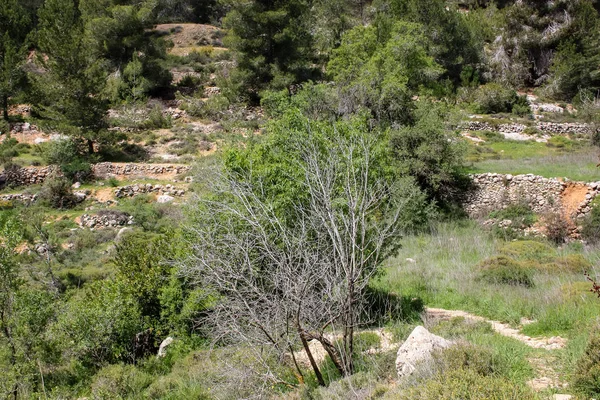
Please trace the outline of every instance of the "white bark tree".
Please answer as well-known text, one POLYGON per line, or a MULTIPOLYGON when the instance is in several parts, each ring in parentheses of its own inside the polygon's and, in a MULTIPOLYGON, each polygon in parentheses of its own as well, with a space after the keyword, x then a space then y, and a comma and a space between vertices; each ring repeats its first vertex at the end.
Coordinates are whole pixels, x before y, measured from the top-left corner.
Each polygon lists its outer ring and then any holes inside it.
POLYGON ((301 174, 306 197, 298 200, 284 217, 275 211, 273 200, 266 196, 266 183, 253 178, 253 170, 240 173, 220 172, 207 180, 213 195, 199 200, 190 228, 193 256, 182 270, 197 280, 198 284, 213 288, 220 294, 221 300, 209 317, 217 334, 256 344, 272 346, 282 356, 290 353, 300 381, 304 375, 293 354, 300 344, 304 349, 319 383, 324 386, 325 381, 308 345, 312 339, 320 342, 341 374, 353 374, 353 341, 355 329, 363 322, 360 318, 366 287, 384 260, 398 249, 400 237, 408 211, 424 205, 424 196, 410 181, 388 182, 377 173, 373 156, 378 143, 375 135, 352 132, 342 134, 334 130, 327 139, 327 151, 322 145, 323 132, 309 132, 308 140, 292 138, 290 161, 301 174))

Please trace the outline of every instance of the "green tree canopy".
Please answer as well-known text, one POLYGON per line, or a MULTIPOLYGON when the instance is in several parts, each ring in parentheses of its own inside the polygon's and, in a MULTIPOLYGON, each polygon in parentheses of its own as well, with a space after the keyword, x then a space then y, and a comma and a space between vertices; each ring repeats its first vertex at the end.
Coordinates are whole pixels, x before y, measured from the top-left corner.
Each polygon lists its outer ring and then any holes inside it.
POLYGON ((425 28, 418 24, 401 21, 394 24, 389 34, 384 35, 376 26, 365 27, 361 26, 354 28, 345 35, 341 46, 335 51, 327 69, 340 88, 340 100, 344 111, 349 114, 363 108, 369 109, 379 122, 390 124, 395 122, 406 123, 411 121, 412 97, 419 93, 419 90, 432 84, 442 75, 443 69, 430 54, 432 43, 425 34, 425 28))
POLYGON ((286 88, 290 85, 305 80, 311 76, 312 72, 311 63, 314 57, 313 50, 313 42, 309 26, 309 2, 305 0, 294 0, 288 1, 274 0, 255 0, 247 2, 234 2, 232 11, 230 11, 224 21, 224 26, 230 30, 226 42, 237 54, 238 67, 247 88, 256 95, 256 91, 269 87, 276 88, 286 88))

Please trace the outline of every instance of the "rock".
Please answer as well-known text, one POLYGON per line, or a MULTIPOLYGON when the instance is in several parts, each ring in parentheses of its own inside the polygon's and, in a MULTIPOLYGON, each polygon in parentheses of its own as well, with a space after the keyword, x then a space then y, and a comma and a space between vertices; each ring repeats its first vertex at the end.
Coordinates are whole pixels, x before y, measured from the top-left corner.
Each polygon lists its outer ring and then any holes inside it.
POLYGON ((157 357, 161 357, 161 358, 166 356, 166 353, 167 347, 171 345, 174 341, 175 340, 171 337, 167 337, 160 345, 157 357))
POLYGON ((432 352, 450 347, 452 342, 431 333, 422 326, 417 326, 408 338, 402 345, 397 352, 396 367, 399 378, 411 375, 417 368, 419 363, 430 361, 432 358, 432 352))
POLYGON ((571 395, 563 394, 554 394, 553 396, 553 400, 568 400, 572 399, 572 397, 571 395))
POLYGON ((77 189, 79 189, 81 187, 81 183, 79 182, 75 182, 72 186, 72 188, 77 189))
POLYGON ((120 229, 115 238, 115 242, 119 242, 122 238, 124 234, 133 230, 132 228, 128 227, 124 227, 120 229))
POLYGON ((175 200, 175 198, 171 196, 167 195, 162 195, 157 197, 157 203, 163 204, 165 203, 169 203, 175 200))

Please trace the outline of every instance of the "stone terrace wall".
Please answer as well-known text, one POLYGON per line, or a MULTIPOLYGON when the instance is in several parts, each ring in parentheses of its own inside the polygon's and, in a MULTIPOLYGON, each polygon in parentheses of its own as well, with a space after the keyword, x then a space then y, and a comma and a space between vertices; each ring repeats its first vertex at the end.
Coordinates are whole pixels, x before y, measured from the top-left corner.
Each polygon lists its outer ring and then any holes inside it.
POLYGON ((0 173, 0 181, 6 184, 11 184, 15 186, 25 186, 39 184, 43 183, 48 176, 57 168, 53 166, 47 167, 23 167, 25 168, 14 167, 0 173))
MULTIPOLYGON (((588 124, 574 123, 564 123, 538 122, 533 126, 543 134, 556 135, 583 136, 591 133, 591 128, 588 124)), ((492 131, 514 133, 523 133, 527 126, 522 124, 514 123, 494 125, 488 122, 476 121, 470 121, 462 127, 465 129, 471 131, 492 131)))
POLYGON ((472 175, 475 187, 463 205, 469 216, 476 218, 485 216, 493 211, 500 210, 512 204, 517 204, 523 202, 530 206, 533 211, 541 214, 558 212, 570 218, 577 218, 585 215, 590 212, 590 203, 598 195, 600 188, 600 182, 586 183, 582 182, 562 181, 555 178, 545 178, 531 174, 525 175, 506 175, 490 173, 472 175))
MULTIPOLYGON (((170 175, 174 176, 188 172, 192 168, 186 165, 164 164, 130 164, 108 163, 100 163, 92 166, 92 170, 96 178, 103 179, 113 176, 144 177, 159 177, 162 175, 170 175)), ((37 184, 42 184, 51 172, 58 169, 54 165, 47 167, 32 167, 14 168, 8 171, 4 171, 0 173, 0 182, 17 186, 25 186, 37 184)))
POLYGON ((99 178, 104 178, 112 176, 145 176, 164 175, 171 174, 176 175, 185 173, 190 171, 191 167, 186 165, 168 164, 139 164, 133 163, 129 164, 111 163, 100 163, 94 165, 92 168, 94 175, 99 178))

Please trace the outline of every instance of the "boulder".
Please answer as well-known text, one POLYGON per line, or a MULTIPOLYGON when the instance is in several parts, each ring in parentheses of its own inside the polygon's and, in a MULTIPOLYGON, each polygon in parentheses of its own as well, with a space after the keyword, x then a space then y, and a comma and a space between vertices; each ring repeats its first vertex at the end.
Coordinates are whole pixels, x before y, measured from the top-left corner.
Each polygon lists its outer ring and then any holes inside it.
POLYGON ((167 195, 162 195, 157 197, 157 203, 161 203, 161 204, 173 202, 175 199, 174 197, 167 195))
POLYGON ((171 337, 168 337, 160 344, 157 356, 162 358, 166 356, 166 353, 167 347, 171 345, 174 341, 175 340, 171 337))
POLYGON ((431 333, 427 329, 422 326, 417 326, 399 349, 397 353, 396 364, 397 373, 399 378, 405 377, 411 375, 416 369, 420 363, 424 363, 432 359, 432 353, 437 350, 445 349, 451 346, 452 342, 431 333))

